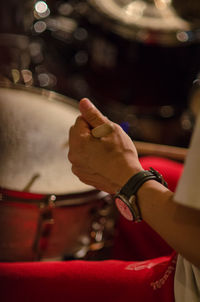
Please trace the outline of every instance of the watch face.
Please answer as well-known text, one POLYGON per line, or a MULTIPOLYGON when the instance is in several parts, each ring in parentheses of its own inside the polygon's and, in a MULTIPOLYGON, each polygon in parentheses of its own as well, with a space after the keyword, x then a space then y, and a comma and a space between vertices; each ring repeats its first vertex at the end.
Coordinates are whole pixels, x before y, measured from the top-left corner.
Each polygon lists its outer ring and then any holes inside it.
POLYGON ((127 220, 132 221, 134 220, 133 217, 132 213, 130 209, 120 198, 116 197, 115 202, 117 207, 119 211, 127 220))

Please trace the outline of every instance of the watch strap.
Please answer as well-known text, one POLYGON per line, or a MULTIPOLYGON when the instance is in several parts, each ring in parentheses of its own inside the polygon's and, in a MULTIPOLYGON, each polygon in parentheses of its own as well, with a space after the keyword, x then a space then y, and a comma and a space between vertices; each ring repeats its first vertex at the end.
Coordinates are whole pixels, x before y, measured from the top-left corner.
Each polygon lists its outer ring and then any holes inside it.
POLYGON ((120 194, 124 195, 128 198, 130 198, 130 196, 135 195, 143 183, 149 180, 153 180, 152 179, 156 180, 156 176, 149 171, 145 170, 143 171, 141 171, 130 178, 126 184, 121 188, 120 193, 120 194))
POLYGON ((138 190, 146 181, 151 180, 155 180, 167 187, 167 184, 160 173, 151 167, 149 170, 145 170, 141 171, 130 178, 128 181, 115 196, 115 202, 119 210, 128 220, 132 220, 136 222, 138 222, 142 220, 139 206, 137 202, 137 195, 136 195, 138 190))

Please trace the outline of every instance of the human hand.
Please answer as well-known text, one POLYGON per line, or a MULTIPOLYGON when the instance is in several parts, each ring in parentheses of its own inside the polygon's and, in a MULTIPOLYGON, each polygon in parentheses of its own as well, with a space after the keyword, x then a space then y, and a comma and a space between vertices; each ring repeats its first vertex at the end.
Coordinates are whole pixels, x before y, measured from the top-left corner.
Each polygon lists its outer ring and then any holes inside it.
POLYGON ((80 102, 79 107, 81 114, 77 119, 73 127, 71 127, 69 137, 69 151, 68 156, 69 160, 72 164, 72 172, 83 182, 89 185, 96 187, 97 189, 105 191, 111 194, 115 194, 128 180, 132 176, 142 170, 143 170, 139 162, 136 149, 132 141, 119 125, 113 123, 104 116, 101 113, 88 99, 82 99, 80 102), (113 132, 101 138, 94 138, 91 132, 92 129, 105 123, 112 125, 113 132))

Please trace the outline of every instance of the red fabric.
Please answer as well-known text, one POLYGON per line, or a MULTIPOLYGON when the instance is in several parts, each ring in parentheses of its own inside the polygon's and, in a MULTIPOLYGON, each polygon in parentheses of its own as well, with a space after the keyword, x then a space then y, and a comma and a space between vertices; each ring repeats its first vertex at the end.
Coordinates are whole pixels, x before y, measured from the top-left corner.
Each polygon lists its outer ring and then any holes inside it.
POLYGON ((71 301, 69 302, 81 301, 94 302, 111 301, 115 302, 134 301, 146 302, 147 301, 153 302, 158 301, 166 302, 173 301, 173 277, 175 265, 168 256, 141 263, 110 260, 99 262, 73 261, 65 262, 37 263, 25 263, 1 264, 0 267, 1 274, 0 279, 1 290, 0 291, 0 300, 5 301, 14 302, 18 301, 22 302, 52 302, 57 301, 62 302, 71 301))
MULTIPOLYGON (((122 302, 126 301, 147 302, 170 302, 174 301, 173 285, 174 281, 174 274, 176 262, 176 255, 168 245, 148 226, 144 223, 135 224, 128 222, 124 219, 120 218, 117 228, 118 235, 114 245, 114 255, 112 260, 102 261, 77 261, 56 262, 8 263, 0 263, 0 301, 11 302, 42 302, 46 301, 51 302, 58 301, 60 302, 75 301, 100 302, 105 301, 122 302)), ((168 160, 150 157, 147 157, 140 160, 145 169, 151 166, 160 171, 168 182, 171 189, 175 188, 178 178, 182 171, 182 165, 168 160)))
POLYGON ((140 161, 144 169, 148 169, 148 168, 152 167, 160 172, 163 176, 166 181, 167 181, 169 189, 173 191, 175 190, 176 186, 180 176, 181 176, 183 168, 183 164, 169 159, 162 158, 150 156, 148 156, 140 158, 140 161))

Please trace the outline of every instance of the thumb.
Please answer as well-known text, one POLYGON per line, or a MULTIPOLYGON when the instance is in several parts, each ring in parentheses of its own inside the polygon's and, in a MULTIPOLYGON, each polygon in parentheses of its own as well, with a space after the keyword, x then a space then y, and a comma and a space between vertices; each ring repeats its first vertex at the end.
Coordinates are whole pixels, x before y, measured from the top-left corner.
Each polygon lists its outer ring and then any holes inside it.
POLYGON ((95 107, 89 99, 85 98, 84 98, 80 100, 79 107, 82 116, 91 127, 94 128, 108 122, 108 119, 95 107))

